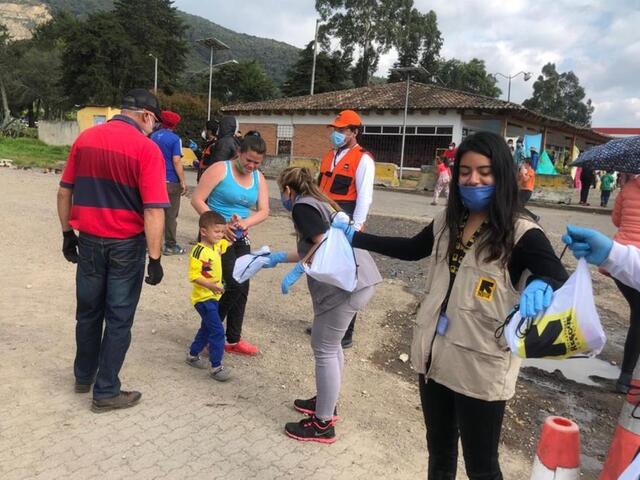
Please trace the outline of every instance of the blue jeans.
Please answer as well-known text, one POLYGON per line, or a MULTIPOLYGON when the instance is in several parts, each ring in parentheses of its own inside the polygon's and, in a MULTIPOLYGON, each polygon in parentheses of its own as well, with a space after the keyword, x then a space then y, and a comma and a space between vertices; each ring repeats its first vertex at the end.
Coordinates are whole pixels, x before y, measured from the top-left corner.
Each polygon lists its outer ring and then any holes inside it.
POLYGON ((80 233, 79 241, 79 258, 76 276, 76 295, 77 299, 76 320, 76 340, 77 350, 74 366, 74 372, 77 383, 90 384, 95 379, 93 394, 94 399, 103 399, 117 396, 120 392, 119 372, 123 364, 131 339, 131 329, 142 286, 145 264, 145 239, 143 235, 123 240, 96 237, 80 233))
POLYGON ((190 348, 190 355, 195 356, 199 354, 204 348, 207 343, 212 367, 216 368, 220 366, 223 358, 225 339, 225 330, 219 314, 219 301, 211 300, 195 303, 195 308, 202 318, 201 326, 196 335, 190 348))

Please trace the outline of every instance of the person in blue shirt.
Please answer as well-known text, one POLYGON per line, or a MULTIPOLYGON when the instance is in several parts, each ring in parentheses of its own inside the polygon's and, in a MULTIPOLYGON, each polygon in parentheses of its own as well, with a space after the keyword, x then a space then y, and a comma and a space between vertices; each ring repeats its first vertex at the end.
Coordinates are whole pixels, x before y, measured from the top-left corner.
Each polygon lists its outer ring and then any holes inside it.
POLYGON ((537 170, 538 160, 539 162, 539 155, 536 149, 533 145, 530 149, 531 168, 535 171, 537 170))
POLYGON ((188 191, 186 184, 182 162, 182 146, 180 137, 173 132, 181 120, 180 114, 170 111, 162 111, 162 127, 154 132, 150 138, 160 147, 165 161, 167 191, 171 206, 165 210, 165 222, 163 255, 185 254, 185 250, 176 242, 177 220, 179 212, 181 196, 186 195, 188 191))

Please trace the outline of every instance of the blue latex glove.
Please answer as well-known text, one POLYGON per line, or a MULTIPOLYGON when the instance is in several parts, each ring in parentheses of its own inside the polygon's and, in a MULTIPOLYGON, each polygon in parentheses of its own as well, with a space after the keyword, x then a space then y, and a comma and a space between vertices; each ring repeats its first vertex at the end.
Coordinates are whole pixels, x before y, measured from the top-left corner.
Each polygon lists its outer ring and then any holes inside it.
POLYGON ((334 217, 331 226, 338 229, 342 230, 350 244, 353 242, 353 237, 356 230, 350 223, 349 217, 346 213, 342 212, 338 212, 334 217))
POLYGON ((262 268, 273 268, 280 263, 285 262, 287 258, 287 253, 283 251, 279 251, 277 252, 272 252, 268 255, 267 260, 268 258, 269 263, 263 266, 265 267, 262 268))
POLYGON ((197 150, 197 145, 193 140, 189 139, 188 146, 188 147, 194 151, 197 150))
POLYGON ((519 305, 519 311, 522 317, 531 318, 535 317, 548 308, 551 303, 553 291, 552 287, 546 282, 539 279, 535 279, 524 289, 521 295, 519 305))
POLYGON ((281 283, 281 289, 283 294, 288 294, 289 290, 299 279, 305 272, 302 265, 299 261, 295 266, 283 279, 281 283))
POLYGON ((577 259, 586 258, 587 262, 595 265, 601 265, 608 257, 613 246, 613 241, 603 234, 595 230, 569 225, 567 225, 567 232, 562 238, 563 241, 574 254, 577 259))

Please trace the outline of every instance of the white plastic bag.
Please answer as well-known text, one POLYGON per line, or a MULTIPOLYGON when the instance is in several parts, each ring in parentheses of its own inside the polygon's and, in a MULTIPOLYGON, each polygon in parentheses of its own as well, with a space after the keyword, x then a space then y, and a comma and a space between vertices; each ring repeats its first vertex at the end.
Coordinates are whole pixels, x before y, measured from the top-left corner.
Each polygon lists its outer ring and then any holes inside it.
POLYGON ((307 262, 303 262, 304 271, 313 278, 321 282, 333 285, 346 291, 351 292, 355 290, 357 283, 357 267, 354 251, 342 230, 334 227, 330 227, 320 245, 315 251, 310 266, 307 262))
POLYGON ((269 262, 268 257, 270 253, 270 248, 267 246, 263 246, 258 250, 242 256, 236 259, 233 272, 233 278, 239 283, 243 283, 251 278, 269 262))
POLYGON ((578 355, 583 356, 596 356, 602 349, 606 340, 594 302, 591 277, 587 263, 584 259, 580 259, 575 271, 561 288, 554 292, 551 305, 535 319, 522 319, 519 312, 516 312, 505 327, 504 332, 505 338, 512 353, 522 358, 540 358, 563 359, 578 355))

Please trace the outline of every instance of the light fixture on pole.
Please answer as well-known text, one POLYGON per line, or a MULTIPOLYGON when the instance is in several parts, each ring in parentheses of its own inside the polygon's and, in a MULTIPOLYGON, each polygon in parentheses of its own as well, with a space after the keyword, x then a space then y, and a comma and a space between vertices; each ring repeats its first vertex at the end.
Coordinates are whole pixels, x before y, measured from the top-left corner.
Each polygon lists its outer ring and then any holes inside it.
POLYGON ((410 84, 410 78, 412 73, 422 73, 428 75, 430 74, 424 67, 420 66, 416 67, 413 66, 409 67, 401 67, 393 68, 389 71, 400 73, 406 73, 406 85, 404 109, 404 113, 402 131, 401 151, 400 162, 400 173, 399 171, 400 180, 402 179, 404 164, 405 142, 409 98, 410 84))
MULTIPOLYGON (((210 48, 209 76, 208 104, 207 116, 207 120, 210 120, 211 116, 211 97, 212 87, 213 59, 213 54, 214 50, 220 51, 229 50, 231 49, 224 43, 214 37, 210 37, 203 39, 198 40, 195 42, 201 44, 210 48)), ((220 63, 214 66, 219 66, 223 64, 232 63, 238 63, 234 60, 230 61, 220 63)))
POLYGON ((157 95, 158 83, 158 57, 150 53, 149 52, 148 56, 154 58, 154 94, 157 95))
POLYGON ((320 21, 320 19, 316 19, 315 33, 314 38, 314 47, 313 56, 312 71, 311 78, 310 95, 314 95, 315 78, 316 64, 317 53, 318 37, 318 32, 320 21))
POLYGON ((531 79, 533 73, 529 72, 521 71, 513 75, 506 75, 501 73, 497 73, 493 74, 494 77, 498 75, 508 80, 508 93, 507 100, 509 103, 510 99, 511 85, 511 80, 516 77, 522 74, 523 76, 524 81, 526 82, 531 79))

